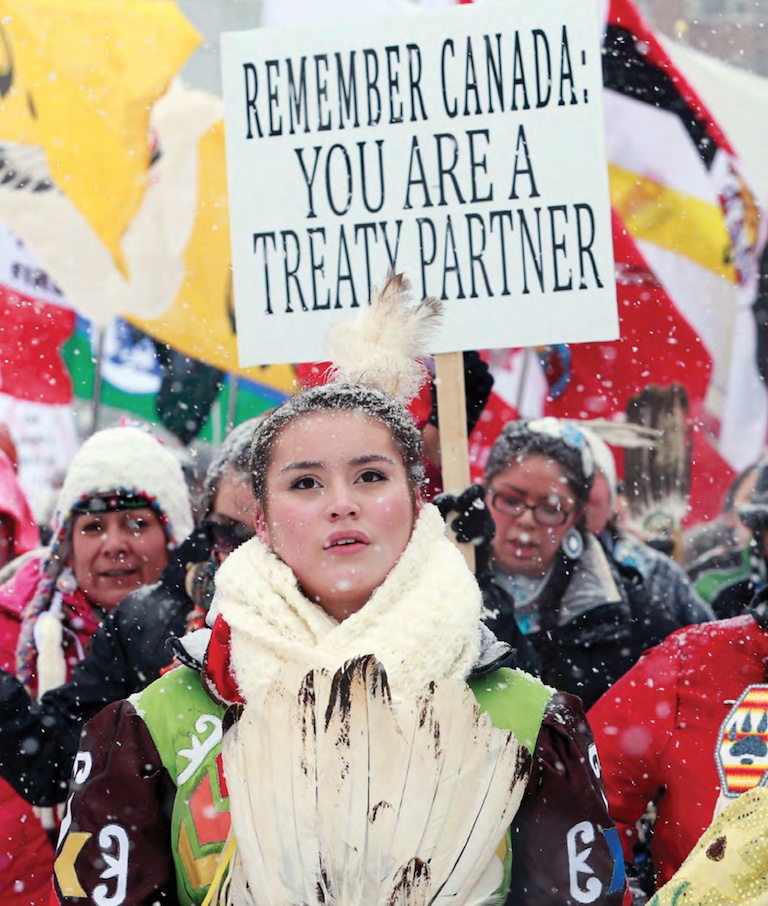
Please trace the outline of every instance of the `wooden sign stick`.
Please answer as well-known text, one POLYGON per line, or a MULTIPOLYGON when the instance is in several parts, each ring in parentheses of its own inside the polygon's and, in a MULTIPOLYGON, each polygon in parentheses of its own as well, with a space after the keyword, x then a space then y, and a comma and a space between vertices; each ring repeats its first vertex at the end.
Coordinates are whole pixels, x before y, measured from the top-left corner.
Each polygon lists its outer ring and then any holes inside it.
MULTIPOLYGON (((442 478, 444 491, 458 495, 470 485, 470 477, 463 358, 462 351, 435 355, 435 363, 442 478)), ((449 535, 460 550, 473 573, 475 568, 475 552, 472 543, 458 543, 449 528, 449 535)))

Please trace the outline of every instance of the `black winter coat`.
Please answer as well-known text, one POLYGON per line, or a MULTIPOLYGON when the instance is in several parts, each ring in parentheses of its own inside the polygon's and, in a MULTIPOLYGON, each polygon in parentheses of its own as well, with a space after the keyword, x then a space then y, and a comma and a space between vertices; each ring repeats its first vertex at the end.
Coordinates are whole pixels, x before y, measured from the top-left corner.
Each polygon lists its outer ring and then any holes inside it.
POLYGON ((70 778, 83 724, 108 704, 125 698, 147 686, 174 657, 168 641, 185 633, 187 616, 194 605, 183 588, 187 565, 204 560, 209 554, 209 545, 202 534, 194 533, 175 552, 157 584, 142 588, 126 597, 116 609, 108 615, 92 639, 89 655, 77 664, 70 681, 33 701, 14 674, 0 671, 0 775, 26 800, 35 805, 50 806, 64 801, 67 797, 70 778))
POLYGON ((645 650, 658 644, 681 625, 664 606, 653 604, 639 571, 608 561, 622 599, 611 601, 595 597, 594 606, 563 625, 557 625, 557 611, 579 564, 563 556, 540 595, 539 606, 542 612, 542 630, 525 636, 516 623, 513 598, 494 579, 492 571, 484 570, 478 579, 483 595, 485 612, 484 621, 497 638, 512 646, 516 666, 539 677, 548 685, 580 697, 586 710, 637 661, 645 650), (546 608, 554 609, 553 619, 548 621, 543 613, 546 608))

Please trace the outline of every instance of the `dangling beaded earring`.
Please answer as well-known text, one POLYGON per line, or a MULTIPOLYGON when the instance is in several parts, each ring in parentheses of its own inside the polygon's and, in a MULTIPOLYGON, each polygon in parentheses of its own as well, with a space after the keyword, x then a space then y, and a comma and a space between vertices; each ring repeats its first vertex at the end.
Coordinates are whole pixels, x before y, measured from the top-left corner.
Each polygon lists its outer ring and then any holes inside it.
POLYGON ((568 557, 573 560, 579 559, 584 550, 584 542, 581 534, 576 528, 571 528, 565 535, 561 544, 563 550, 568 557))
POLYGON ((76 578, 71 568, 69 567, 64 567, 64 568, 56 579, 56 589, 63 594, 71 594, 75 592, 78 586, 76 578))

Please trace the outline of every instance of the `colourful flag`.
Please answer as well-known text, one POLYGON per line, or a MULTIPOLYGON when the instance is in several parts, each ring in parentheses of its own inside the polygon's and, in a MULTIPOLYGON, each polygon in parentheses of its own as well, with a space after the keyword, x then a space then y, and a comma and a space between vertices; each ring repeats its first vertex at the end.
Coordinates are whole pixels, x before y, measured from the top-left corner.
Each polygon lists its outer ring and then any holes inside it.
MULTIPOLYGON (((654 275, 617 214, 613 214, 613 233, 621 339, 608 343, 591 343, 544 347, 532 354, 521 350, 486 353, 496 380, 491 400, 470 440, 474 477, 480 477, 490 446, 505 422, 520 415, 533 416, 546 414, 562 418, 622 420, 629 401, 651 382, 666 386, 679 382, 686 387, 694 423, 700 420, 713 364, 704 344, 654 275)), ((710 482, 707 468, 694 470, 692 519, 718 509, 723 489, 721 481, 710 482)), ((703 465, 712 466, 713 453, 704 432, 694 430, 694 458, 703 465)))
POLYGON ((296 378, 291 365, 276 365, 241 369, 238 362, 237 341, 231 273, 231 259, 223 120, 217 120, 200 139, 198 145, 199 162, 196 175, 197 187, 197 209, 191 233, 183 258, 185 275, 176 297, 162 313, 152 318, 128 317, 132 323, 160 341, 167 343, 186 355, 284 394, 290 392, 296 378))
POLYGON ((116 315, 128 313, 147 318, 165 310, 179 291, 185 275, 183 256, 190 237, 197 207, 198 140, 221 116, 221 100, 209 93, 185 88, 176 81, 152 109, 153 158, 149 171, 149 183, 138 210, 124 234, 121 247, 128 263, 129 279, 119 272, 109 251, 79 211, 52 180, 42 149, 3 143, 0 147, 0 218, 21 238, 81 315, 104 326, 116 315))
POLYGON ((729 467, 739 470, 761 454, 768 424, 768 399, 757 369, 756 325, 752 310, 757 286, 758 262, 765 236, 764 216, 737 154, 700 97, 694 91, 629 0, 611 0, 604 44, 606 130, 612 201, 649 264, 680 311, 700 337, 713 362, 704 408, 705 426, 713 435, 718 450, 729 467))
POLYGON ((73 398, 72 382, 62 357, 62 345, 72 335, 75 325, 75 313, 59 290, 15 236, 0 223, 0 361, 0 392, 17 399, 53 405, 70 404, 73 398))
MULTIPOLYGON (((63 356, 72 378, 75 396, 85 401, 93 401, 98 388, 100 405, 132 414, 146 422, 164 425, 185 444, 194 438, 216 444, 221 441, 230 427, 262 413, 283 401, 288 394, 269 385, 203 368, 191 373, 198 361, 181 356, 187 366, 183 373, 172 373, 161 366, 156 340, 121 318, 115 318, 101 333, 93 323, 78 317, 76 330, 63 348, 63 356), (97 382, 97 361, 102 369, 97 382), (209 376, 206 371, 216 372, 209 376)), ((166 359, 175 355, 173 350, 167 350, 166 359)))
POLYGON ((161 0, 0 0, 0 40, 4 65, 0 91, 0 139, 44 149, 50 175, 110 251, 119 267, 127 273, 121 242, 128 225, 137 212, 146 187, 151 156, 149 124, 152 107, 202 39, 173 2, 161 0))
POLYGON ((20 482, 39 524, 45 524, 51 514, 61 479, 78 445, 73 406, 72 380, 63 358, 63 345, 72 334, 75 324, 75 314, 62 293, 28 250, 4 225, 0 224, 0 384, 0 420, 8 426, 18 453, 20 482))

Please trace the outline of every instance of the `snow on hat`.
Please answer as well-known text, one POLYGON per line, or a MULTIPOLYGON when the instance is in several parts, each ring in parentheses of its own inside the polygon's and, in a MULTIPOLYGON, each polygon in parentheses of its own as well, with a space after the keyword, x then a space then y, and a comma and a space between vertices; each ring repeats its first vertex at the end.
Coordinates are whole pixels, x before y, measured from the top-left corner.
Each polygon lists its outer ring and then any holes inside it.
POLYGON ((583 425, 579 425, 579 430, 585 435, 595 461, 595 467, 605 478, 609 488, 611 506, 615 505, 617 492, 617 475, 614 455, 604 440, 594 431, 583 425))
POLYGON ((144 498, 157 512, 164 526, 169 542, 175 547, 194 529, 188 488, 179 461, 155 436, 138 427, 120 426, 98 431, 85 441, 71 462, 66 474, 54 515, 54 535, 51 549, 56 550, 66 539, 74 510, 89 499, 116 492, 120 495, 134 495, 144 498))

